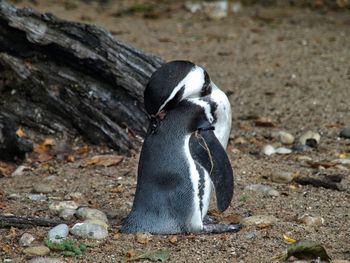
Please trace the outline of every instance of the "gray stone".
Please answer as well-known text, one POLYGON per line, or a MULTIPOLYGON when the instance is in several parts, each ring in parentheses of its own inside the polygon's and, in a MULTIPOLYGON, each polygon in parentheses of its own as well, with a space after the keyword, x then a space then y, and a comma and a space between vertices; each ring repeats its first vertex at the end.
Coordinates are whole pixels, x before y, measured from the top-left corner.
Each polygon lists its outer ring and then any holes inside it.
POLYGON ((47 200, 47 196, 43 194, 28 194, 28 198, 33 201, 45 201, 47 200))
POLYGON ((33 185, 33 192, 36 193, 49 193, 53 192, 53 190, 52 186, 49 185, 44 183, 38 183, 33 185))
POLYGON ((256 232, 255 231, 253 232, 248 232, 243 236, 247 239, 251 239, 257 236, 256 232))
POLYGON ((65 261, 63 261, 57 258, 40 257, 36 257, 38 258, 34 258, 29 261, 29 263, 65 263, 65 261))
POLYGON ((48 247, 44 246, 32 246, 34 247, 29 247, 23 250, 23 254, 24 253, 28 255, 37 256, 44 256, 49 254, 50 253, 50 249, 48 247))
POLYGON ((89 219, 93 220, 97 219, 105 222, 109 222, 105 213, 97 209, 90 208, 86 207, 80 207, 76 212, 76 216, 81 219, 85 220, 89 219))
POLYGON ((300 144, 296 144, 292 146, 292 149, 293 151, 302 152, 311 150, 311 147, 307 146, 309 145, 300 144))
POLYGON ((343 138, 350 139, 350 129, 348 126, 347 128, 343 128, 340 132, 339 136, 343 138))
POLYGON ((276 149, 276 153, 279 154, 283 155, 284 154, 288 154, 292 153, 292 150, 288 148, 282 147, 280 147, 276 149))
POLYGON ((252 184, 245 187, 244 190, 260 192, 267 195, 271 196, 275 196, 276 197, 280 195, 278 191, 269 186, 265 185, 257 184, 252 184))
POLYGON ((325 220, 321 217, 317 216, 311 216, 307 214, 305 214, 298 218, 298 221, 308 226, 319 226, 323 225, 325 220))
POLYGON ((29 246, 35 239, 36 238, 32 235, 28 233, 24 233, 21 237, 19 241, 19 243, 20 245, 26 247, 24 246, 29 246))
POLYGON ((76 211, 76 209, 64 208, 66 209, 61 210, 59 213, 59 217, 65 220, 69 220, 73 218, 74 218, 76 211))
POLYGON ((290 172, 273 172, 270 177, 271 179, 271 181, 278 183, 288 183, 292 181, 294 176, 294 174, 290 172))
POLYGON ((65 209, 77 209, 78 207, 77 203, 73 201, 55 201, 49 205, 49 208, 50 210, 55 212, 58 213, 62 210, 65 209))
POLYGON ((83 223, 76 223, 70 230, 70 232, 74 235, 84 238, 95 239, 104 239, 108 236, 108 232, 107 229, 102 226, 97 224, 83 223))
POLYGON ((253 216, 247 217, 242 220, 242 224, 245 225, 252 225, 267 224, 271 224, 271 225, 277 222, 277 218, 271 215, 257 215, 253 216))
POLYGON ((59 224, 50 230, 48 234, 48 239, 54 242, 60 243, 58 242, 60 242, 68 236, 69 232, 69 227, 65 224, 59 224))

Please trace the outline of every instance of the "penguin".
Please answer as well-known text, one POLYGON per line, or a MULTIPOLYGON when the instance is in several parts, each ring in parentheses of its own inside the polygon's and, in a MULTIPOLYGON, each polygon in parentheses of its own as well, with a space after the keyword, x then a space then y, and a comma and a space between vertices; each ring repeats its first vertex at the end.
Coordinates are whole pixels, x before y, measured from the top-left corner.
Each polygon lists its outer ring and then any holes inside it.
POLYGON ((146 111, 152 116, 156 116, 158 114, 162 115, 169 107, 173 107, 182 100, 190 98, 206 99, 211 105, 211 111, 213 118, 214 133, 224 148, 226 149, 228 142, 231 129, 232 121, 231 106, 226 94, 217 87, 211 80, 206 70, 199 66, 189 61, 184 61, 178 60, 166 63, 153 74, 144 92, 144 102, 146 111))
POLYGON ((151 115, 151 121, 141 151, 138 169, 137 185, 132 209, 124 221, 120 232, 130 233, 137 232, 149 232, 155 234, 171 234, 191 232, 233 232, 239 230, 239 225, 206 224, 204 220, 209 206, 212 184, 215 189, 218 209, 222 211, 226 210, 232 200, 233 192, 233 176, 232 169, 224 148, 228 138, 227 131, 215 133, 216 127, 222 127, 226 124, 221 122, 231 114, 230 110, 216 103, 223 102, 229 104, 226 96, 219 96, 224 94, 212 83, 206 71, 190 62, 186 61, 174 61, 164 65, 153 74, 145 90, 144 97, 146 111, 151 115), (220 116, 223 112, 227 115, 220 116), (214 94, 215 98, 210 97, 214 94))
POLYGON ((212 124, 207 118, 206 111, 210 109, 210 103, 196 99, 188 99, 178 103, 176 107, 168 111, 165 118, 158 122, 156 126, 150 125, 141 151, 138 170, 137 185, 132 209, 121 227, 121 232, 127 233, 142 232, 148 232, 154 234, 169 234, 201 232, 209 233, 232 232, 239 230, 239 225, 207 224, 203 222, 209 207, 211 183, 215 189, 218 209, 223 212, 230 204, 233 193, 233 175, 231 165, 224 149, 214 133, 212 124))

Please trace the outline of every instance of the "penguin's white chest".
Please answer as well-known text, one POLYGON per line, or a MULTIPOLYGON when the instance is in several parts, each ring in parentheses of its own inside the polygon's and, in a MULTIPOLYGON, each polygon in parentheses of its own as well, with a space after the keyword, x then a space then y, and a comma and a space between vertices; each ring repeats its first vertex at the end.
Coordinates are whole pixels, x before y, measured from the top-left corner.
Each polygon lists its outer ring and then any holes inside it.
POLYGON ((193 206, 192 214, 190 220, 190 224, 193 231, 201 231, 203 228, 203 219, 207 213, 209 206, 211 194, 212 184, 209 174, 202 166, 197 163, 197 165, 190 152, 189 146, 189 142, 191 135, 187 135, 185 140, 184 149, 189 170, 190 178, 192 186, 193 195, 193 199, 188 201, 192 202, 192 208, 193 206), (199 168, 202 171, 198 171, 199 168))

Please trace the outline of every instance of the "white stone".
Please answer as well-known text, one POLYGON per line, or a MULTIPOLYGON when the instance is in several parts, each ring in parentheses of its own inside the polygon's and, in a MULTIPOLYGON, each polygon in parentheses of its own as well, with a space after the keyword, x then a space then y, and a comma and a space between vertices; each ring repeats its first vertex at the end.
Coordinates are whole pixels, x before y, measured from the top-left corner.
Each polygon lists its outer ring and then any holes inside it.
POLYGON ((268 156, 269 156, 275 153, 276 152, 275 148, 271 145, 265 145, 262 150, 262 153, 268 156))

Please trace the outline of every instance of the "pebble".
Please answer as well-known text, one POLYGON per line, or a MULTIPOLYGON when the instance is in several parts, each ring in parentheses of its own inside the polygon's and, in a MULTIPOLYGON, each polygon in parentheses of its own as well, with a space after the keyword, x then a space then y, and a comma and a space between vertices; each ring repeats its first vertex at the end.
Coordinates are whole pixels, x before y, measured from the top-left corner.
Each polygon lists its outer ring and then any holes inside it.
POLYGON ((251 239, 257 236, 256 232, 255 231, 253 232, 248 232, 243 236, 247 239, 251 239))
POLYGON ((11 174, 12 177, 21 176, 25 170, 29 170, 30 168, 26 166, 22 165, 19 165, 21 166, 18 166, 16 170, 11 174))
POLYGON ((296 157, 297 161, 312 161, 312 158, 308 156, 304 155, 300 155, 296 157))
POLYGON ((331 261, 333 262, 331 263, 350 263, 350 261, 349 260, 345 260, 339 259, 338 260, 336 259, 331 261))
POLYGON ((51 241, 59 243, 60 242, 68 236, 69 232, 69 227, 65 224, 59 224, 50 230, 48 234, 48 239, 51 241))
POLYGON ((70 232, 74 235, 84 238, 95 239, 105 239, 108 235, 108 231, 103 226, 95 224, 85 223, 78 223, 73 226, 70 230, 70 232))
POLYGON ((262 150, 262 153, 268 156, 272 155, 272 154, 276 153, 276 152, 275 148, 271 145, 265 145, 262 150))
POLYGON ((309 145, 301 144, 294 144, 292 147, 292 149, 293 151, 302 152, 306 151, 311 150, 311 147, 307 146, 309 145))
POLYGON ((57 258, 40 257, 36 257, 38 258, 34 258, 27 262, 32 263, 65 263, 65 261, 63 261, 57 258))
POLYGON ((53 190, 52 186, 51 186, 47 184, 42 183, 38 183, 33 185, 33 192, 36 193, 49 193, 53 192, 53 190))
POLYGON ((247 217, 242 220, 242 224, 245 225, 252 225, 267 224, 271 225, 277 222, 277 218, 271 215, 257 215, 253 216, 247 217))
POLYGON ((24 247, 27 246, 29 246, 35 239, 36 238, 32 235, 28 233, 24 233, 21 237, 19 241, 19 244, 24 247))
POLYGON ((314 217, 306 214, 298 218, 298 221, 308 226, 319 226, 323 225, 325 220, 321 217, 314 217))
POLYGON ((47 196, 43 194, 28 194, 28 198, 33 201, 45 201, 47 200, 47 196))
POLYGON ((69 220, 73 218, 74 218, 76 211, 76 209, 64 208, 66 209, 61 210, 59 213, 59 217, 65 220, 69 220))
POLYGON ((147 244, 148 242, 152 240, 152 235, 150 233, 146 233, 138 232, 135 234, 136 243, 137 242, 141 244, 147 244))
POLYGON ((13 200, 20 199, 21 197, 21 195, 17 193, 13 193, 9 195, 8 198, 8 199, 13 200))
POLYGON ((48 247, 44 246, 32 246, 34 247, 29 247, 23 250, 23 254, 24 253, 28 255, 39 256, 44 256, 49 254, 50 253, 50 249, 48 247))
POLYGON ((84 197, 82 193, 78 192, 71 192, 73 193, 69 193, 65 198, 66 198, 70 200, 71 199, 76 200, 80 200, 84 199, 84 197))
POLYGON ((211 19, 221 19, 227 17, 228 13, 228 2, 224 0, 220 1, 210 2, 204 2, 202 3, 204 11, 205 14, 211 19))
POLYGON ((340 132, 339 136, 343 138, 350 139, 350 129, 348 126, 347 128, 343 128, 340 132))
POLYGON ((105 213, 97 209, 90 208, 86 207, 80 207, 76 212, 76 216, 81 219, 85 220, 89 219, 93 220, 97 219, 107 223, 108 221, 107 217, 105 213))
POLYGON ((277 154, 282 154, 280 155, 284 154, 288 154, 292 153, 292 150, 288 148, 282 147, 277 148, 275 151, 277 154))
POLYGON ((287 132, 283 131, 278 131, 280 132, 277 132, 276 136, 281 143, 286 145, 290 145, 293 144, 295 139, 293 135, 287 132))
POLYGON ((260 192, 270 196, 276 196, 276 197, 280 195, 278 191, 269 186, 265 185, 257 184, 252 184, 247 186, 243 189, 246 190, 260 192))
POLYGON ((294 177, 294 174, 291 172, 273 172, 270 177, 271 181, 278 183, 288 183, 292 181, 294 177))
POLYGON ((84 223, 96 224, 101 226, 107 229, 108 229, 109 226, 108 225, 106 222, 98 219, 87 219, 89 220, 85 220, 84 223))
POLYGON ((299 140, 300 143, 306 145, 311 146, 309 147, 314 147, 318 145, 320 141, 321 136, 320 135, 318 132, 308 131, 302 135, 299 140))
POLYGON ((49 205, 49 209, 52 211, 59 213, 61 210, 66 209, 77 209, 78 207, 77 203, 73 201, 55 201, 49 205))

